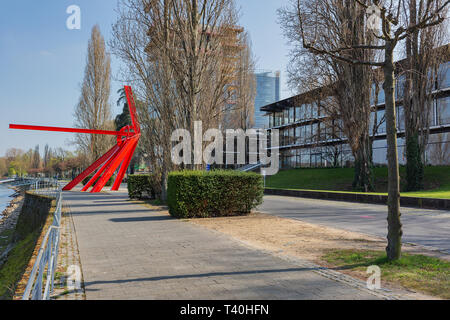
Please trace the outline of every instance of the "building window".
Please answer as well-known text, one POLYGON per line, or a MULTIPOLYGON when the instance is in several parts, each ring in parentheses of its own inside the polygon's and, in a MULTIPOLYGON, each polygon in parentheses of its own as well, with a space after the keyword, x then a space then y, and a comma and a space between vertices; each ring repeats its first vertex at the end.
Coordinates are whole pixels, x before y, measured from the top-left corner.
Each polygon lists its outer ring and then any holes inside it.
POLYGON ((375 83, 372 84, 370 99, 370 105, 374 105, 375 101, 375 83))
POLYGON ((317 119, 319 115, 319 112, 317 103, 312 103, 311 106, 311 118, 313 119, 317 119))
POLYGON ((443 125, 450 124, 450 97, 445 97, 437 100, 437 120, 438 120, 437 124, 439 125, 443 125))
POLYGON ((300 144, 302 143, 302 139, 301 128, 303 127, 296 127, 295 130, 296 144, 300 144))
POLYGON ((321 167, 322 165, 322 157, 321 153, 313 153, 315 154, 311 154, 311 167, 321 167))
POLYGON ((320 102, 319 101, 320 107, 320 115, 322 116, 326 116, 329 111, 330 113, 330 110, 335 110, 336 108, 336 102, 334 97, 330 96, 328 96, 320 102))
POLYGON ((311 125, 305 125, 304 128, 304 143, 310 143, 311 139, 311 125))
POLYGON ((386 133, 386 127, 385 114, 385 110, 380 110, 378 111, 377 112, 377 120, 378 128, 377 133, 382 134, 382 133, 386 133))
POLYGON ((325 122, 322 122, 320 125, 321 139, 325 141, 331 140, 332 138, 332 128, 330 128, 329 124, 325 122))
POLYGON ((396 99, 398 100, 403 99, 404 95, 404 91, 406 82, 406 76, 404 75, 402 75, 397 79, 396 84, 396 99))
POLYGON ((272 128, 274 125, 274 114, 270 114, 269 119, 269 128, 272 128))
POLYGON ((295 128, 290 128, 289 131, 289 139, 290 143, 288 144, 292 145, 295 144, 295 128))
MULTIPOLYGON (((379 86, 378 99, 377 104, 384 104, 385 102, 385 96, 383 87, 383 83, 380 83, 379 86)), ((372 86, 370 101, 370 104, 373 105, 375 104, 376 86, 375 82, 372 86)))
POLYGON ((405 123, 404 112, 404 108, 402 106, 397 108, 397 118, 398 122, 397 129, 401 131, 405 130, 405 123))
POLYGON ((301 150, 296 150, 296 166, 297 168, 301 167, 301 150))
POLYGON ((444 89, 450 87, 450 62, 446 62, 446 63, 440 65, 438 73, 438 89, 444 89))
POLYGON ((383 87, 383 83, 380 83, 380 89, 378 95, 378 104, 384 104, 385 102, 385 93, 383 87))
POLYGON ((279 112, 275 113, 275 117, 274 122, 275 122, 274 124, 276 127, 281 125, 281 114, 282 113, 279 112))
POLYGON ((344 138, 345 136, 343 131, 343 127, 344 128, 342 119, 338 119, 333 121, 333 138, 344 138))
POLYGON ((303 120, 307 120, 311 119, 311 106, 310 104, 306 104, 304 105, 303 106, 303 120))
POLYGON ((303 150, 301 154, 301 166, 304 167, 310 167, 310 155, 308 151, 307 150, 303 150))
POLYGON ((296 159, 295 150, 293 150, 290 157, 290 168, 295 168, 296 166, 296 159))
POLYGON ((319 132, 318 127, 318 123, 313 123, 311 126, 311 141, 314 142, 318 141, 319 139, 319 135, 318 137, 319 132))
POLYGON ((301 106, 296 106, 295 109, 295 121, 297 122, 302 120, 301 113, 301 108, 302 110, 301 106))
POLYGON ((300 129, 300 142, 303 144, 307 142, 307 137, 306 126, 301 126, 300 129))
POLYGON ((289 123, 293 123, 295 120, 295 114, 294 116, 295 109, 294 107, 290 107, 289 110, 289 123))

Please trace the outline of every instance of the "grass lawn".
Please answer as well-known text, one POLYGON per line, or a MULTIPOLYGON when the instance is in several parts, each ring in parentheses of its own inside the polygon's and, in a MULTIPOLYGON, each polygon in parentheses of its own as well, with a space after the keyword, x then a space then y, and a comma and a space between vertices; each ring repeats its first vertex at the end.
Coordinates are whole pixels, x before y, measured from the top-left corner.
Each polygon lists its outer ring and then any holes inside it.
POLYGON ((5 250, 11 241, 13 234, 14 230, 5 230, 1 233, 0 234, 0 254, 5 250))
POLYGON ((368 266, 375 265, 379 266, 381 270, 381 280, 402 286, 409 289, 450 300, 450 262, 435 258, 421 255, 402 254, 402 259, 392 262, 387 261, 386 255, 384 251, 339 250, 331 250, 322 257, 326 262, 339 268, 359 272, 365 275, 368 266))
MULTIPOLYGON (((352 184, 354 172, 354 168, 319 168, 315 169, 296 169, 280 171, 277 175, 266 178, 266 187, 270 188, 302 190, 316 190, 346 192, 352 192, 352 184)), ((402 192, 402 196, 420 197, 450 199, 450 166, 438 166, 434 167, 425 167, 425 190, 418 192, 402 192)), ((386 194, 388 176, 386 167, 378 167, 373 169, 375 184, 375 194, 386 194)), ((406 174, 405 167, 400 167, 401 185, 405 185, 405 178, 406 174)))
POLYGON ((35 248, 36 242, 39 237, 39 231, 36 231, 29 234, 25 239, 20 241, 11 251, 8 256, 8 259, 0 269, 0 300, 9 300, 13 297, 17 282, 21 279, 24 271, 27 266, 35 248))

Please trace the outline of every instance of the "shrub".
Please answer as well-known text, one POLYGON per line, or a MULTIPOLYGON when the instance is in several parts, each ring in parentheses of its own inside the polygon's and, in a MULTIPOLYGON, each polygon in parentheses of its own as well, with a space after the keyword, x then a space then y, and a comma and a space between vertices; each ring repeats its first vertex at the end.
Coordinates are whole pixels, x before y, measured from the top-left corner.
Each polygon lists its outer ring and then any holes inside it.
POLYGON ((148 174, 144 175, 129 175, 127 183, 129 197, 132 199, 142 199, 146 195, 153 199, 160 195, 160 191, 159 180, 154 174, 148 174))
POLYGON ((170 173, 168 179, 168 205, 170 214, 175 217, 180 218, 209 217, 245 215, 262 203, 263 193, 263 180, 261 175, 254 173, 248 173, 233 171, 218 170, 209 172, 203 171, 180 171, 170 173))
MULTIPOLYGON (((115 176, 112 176, 107 182, 105 186, 112 186, 115 178, 115 176)), ((84 179, 83 178, 82 184, 85 185, 86 185, 93 176, 94 175, 89 175, 89 176, 84 179)), ((100 177, 98 178, 97 178, 95 182, 91 185, 93 186, 97 183, 100 177)))

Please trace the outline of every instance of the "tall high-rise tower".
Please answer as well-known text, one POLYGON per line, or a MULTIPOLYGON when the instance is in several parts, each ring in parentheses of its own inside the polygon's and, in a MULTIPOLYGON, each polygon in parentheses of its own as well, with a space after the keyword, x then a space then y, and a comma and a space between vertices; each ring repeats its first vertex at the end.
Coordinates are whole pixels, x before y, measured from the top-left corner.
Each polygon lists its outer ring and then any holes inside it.
POLYGON ((280 71, 274 71, 276 72, 268 71, 259 71, 255 72, 256 82, 255 114, 254 121, 254 128, 265 128, 269 125, 267 119, 263 116, 266 112, 261 111, 260 108, 266 105, 271 104, 280 100, 280 71))

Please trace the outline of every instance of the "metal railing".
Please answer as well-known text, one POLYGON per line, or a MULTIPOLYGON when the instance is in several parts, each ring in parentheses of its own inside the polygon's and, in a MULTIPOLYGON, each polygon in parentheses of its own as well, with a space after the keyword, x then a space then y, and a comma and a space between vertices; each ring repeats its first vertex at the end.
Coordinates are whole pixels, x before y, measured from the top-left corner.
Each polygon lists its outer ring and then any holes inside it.
POLYGON ((34 264, 26 287, 23 295, 22 300, 49 300, 51 294, 54 288, 54 278, 57 265, 57 261, 60 239, 60 231, 62 200, 62 190, 57 180, 51 179, 39 179, 31 184, 30 191, 37 194, 56 198, 56 206, 53 219, 53 223, 47 231, 41 244, 36 260, 34 264))
POLYGON ((237 169, 237 171, 247 172, 252 171, 261 167, 263 165, 259 162, 255 164, 248 164, 244 166, 237 169))

